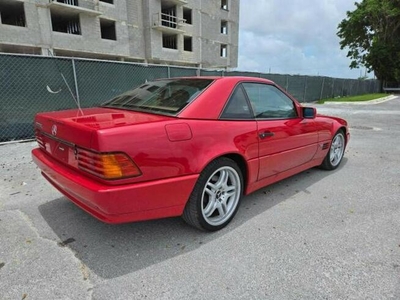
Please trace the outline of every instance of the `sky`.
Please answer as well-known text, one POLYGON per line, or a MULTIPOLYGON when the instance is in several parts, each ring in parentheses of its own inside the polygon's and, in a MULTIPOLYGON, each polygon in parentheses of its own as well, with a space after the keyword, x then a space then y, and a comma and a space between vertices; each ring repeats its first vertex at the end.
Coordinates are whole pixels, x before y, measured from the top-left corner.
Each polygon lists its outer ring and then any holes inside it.
MULTIPOLYGON (((347 50, 340 50, 339 39, 336 34, 338 25, 346 16, 346 11, 351 11, 355 9, 354 0, 240 0, 239 43, 239 54, 237 71, 251 71, 267 73, 313 75, 327 76, 339 78, 359 78, 360 74, 364 75, 365 69, 349 69, 350 60, 346 56, 347 50)), ((374 77, 370 73, 369 77, 374 77)))

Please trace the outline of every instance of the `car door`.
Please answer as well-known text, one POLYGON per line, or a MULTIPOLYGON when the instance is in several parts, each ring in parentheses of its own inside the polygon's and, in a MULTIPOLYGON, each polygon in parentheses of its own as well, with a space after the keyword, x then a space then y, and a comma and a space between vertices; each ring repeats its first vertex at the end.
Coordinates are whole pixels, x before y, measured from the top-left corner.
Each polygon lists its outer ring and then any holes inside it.
POLYGON ((306 119, 299 115, 295 103, 284 93, 274 85, 261 83, 252 83, 248 82, 242 84, 251 104, 257 124, 257 128, 259 141, 259 169, 258 180, 273 176, 306 163, 310 161, 316 153, 318 145, 318 135, 315 123, 313 119, 306 119))

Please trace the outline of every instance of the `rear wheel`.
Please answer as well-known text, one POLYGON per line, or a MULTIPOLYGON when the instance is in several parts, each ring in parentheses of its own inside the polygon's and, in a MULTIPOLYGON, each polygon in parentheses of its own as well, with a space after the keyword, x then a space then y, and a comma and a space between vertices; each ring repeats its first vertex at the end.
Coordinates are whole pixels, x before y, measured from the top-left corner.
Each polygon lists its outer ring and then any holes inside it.
POLYGON ((243 180, 240 168, 233 160, 226 158, 219 158, 208 165, 200 175, 186 206, 183 215, 183 219, 189 224, 202 230, 215 231, 223 228, 232 220, 237 211, 243 191, 243 180))
POLYGON ((340 164, 344 155, 345 145, 345 139, 343 131, 338 131, 335 135, 332 140, 330 149, 321 165, 321 168, 328 170, 333 170, 337 168, 340 164))

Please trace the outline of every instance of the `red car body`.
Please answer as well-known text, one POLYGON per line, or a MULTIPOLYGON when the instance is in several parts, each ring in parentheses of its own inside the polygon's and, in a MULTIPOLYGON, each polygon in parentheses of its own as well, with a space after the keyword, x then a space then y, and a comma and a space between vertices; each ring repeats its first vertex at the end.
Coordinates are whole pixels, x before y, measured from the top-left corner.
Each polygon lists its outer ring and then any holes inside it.
POLYGON ((279 88, 272 82, 264 79, 243 77, 206 77, 213 82, 176 115, 169 115, 101 107, 83 109, 83 116, 79 109, 37 114, 35 118, 36 138, 40 146, 32 151, 33 159, 49 182, 77 205, 100 220, 109 223, 118 223, 176 216, 181 216, 200 174, 214 160, 221 157, 228 157, 237 163, 243 174, 244 185, 243 194, 248 194, 260 188, 310 168, 321 165, 329 150, 333 136, 339 131, 343 130, 347 145, 349 137, 346 121, 338 118, 317 115, 307 119, 302 105, 288 95, 294 104, 297 116, 292 118, 260 120, 255 119, 243 120, 221 119, 221 113, 236 86, 244 82, 261 83, 279 88), (121 153, 132 160, 135 176, 112 179, 102 178, 82 168, 79 160, 86 155, 91 163, 99 156, 108 153, 121 153))

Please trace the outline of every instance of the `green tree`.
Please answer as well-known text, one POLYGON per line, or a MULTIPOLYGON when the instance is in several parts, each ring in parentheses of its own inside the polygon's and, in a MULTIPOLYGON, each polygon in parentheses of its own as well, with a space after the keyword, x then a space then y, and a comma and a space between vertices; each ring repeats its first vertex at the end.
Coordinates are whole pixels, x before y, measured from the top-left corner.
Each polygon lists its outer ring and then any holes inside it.
POLYGON ((368 71, 374 71, 377 78, 383 81, 400 83, 400 0, 364 0, 355 4, 356 8, 354 11, 348 11, 347 16, 338 26, 338 35, 341 40, 340 43, 341 49, 348 48, 348 56, 351 60, 350 68, 357 68, 361 66, 367 67, 368 71))

